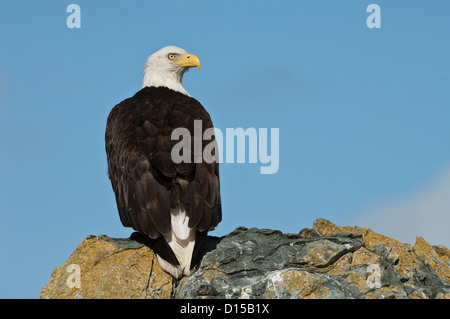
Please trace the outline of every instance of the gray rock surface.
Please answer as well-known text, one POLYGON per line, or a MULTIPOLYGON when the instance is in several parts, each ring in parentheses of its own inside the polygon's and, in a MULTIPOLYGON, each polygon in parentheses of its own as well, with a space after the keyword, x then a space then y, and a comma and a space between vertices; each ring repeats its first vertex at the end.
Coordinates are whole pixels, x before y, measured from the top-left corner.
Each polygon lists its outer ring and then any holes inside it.
POLYGON ((420 263, 417 266, 416 275, 405 279, 396 271, 394 263, 390 261, 382 245, 377 249, 383 252, 374 263, 355 263, 352 267, 352 254, 365 246, 361 234, 344 232, 324 237, 319 235, 311 236, 312 230, 304 230, 303 234, 309 233, 309 238, 302 238, 302 234, 285 234, 275 230, 240 227, 230 234, 220 239, 216 239, 217 246, 206 255, 199 270, 189 277, 183 279, 176 289, 175 298, 331 298, 335 299, 372 297, 377 298, 407 298, 414 292, 420 291, 423 298, 435 298, 440 292, 442 297, 450 291, 450 284, 439 278, 431 269, 420 263), (371 267, 379 272, 373 274, 378 280, 373 286, 368 280, 371 267), (422 279, 427 277, 428 283, 422 279))
POLYGON ((208 236, 208 250, 196 272, 176 282, 159 268, 157 260, 151 249, 130 239, 115 239, 104 236, 89 236, 63 265, 55 269, 49 282, 42 290, 40 298, 336 298, 340 299, 357 298, 416 298, 420 299, 439 298, 450 299, 450 252, 445 246, 432 246, 419 237, 413 247, 363 228, 355 227, 339 227, 326 220, 318 219, 312 229, 304 229, 297 234, 285 234, 276 230, 240 227, 222 238, 208 236), (80 265, 81 287, 68 287, 66 267, 73 264, 80 265))

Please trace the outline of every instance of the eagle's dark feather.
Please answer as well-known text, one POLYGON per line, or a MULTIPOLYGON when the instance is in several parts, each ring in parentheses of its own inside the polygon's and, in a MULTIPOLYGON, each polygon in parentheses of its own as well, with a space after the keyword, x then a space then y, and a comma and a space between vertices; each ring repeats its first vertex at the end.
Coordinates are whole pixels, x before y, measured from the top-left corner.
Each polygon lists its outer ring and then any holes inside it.
MULTIPOLYGON (((190 227, 197 229, 196 241, 191 266, 200 260, 199 254, 208 230, 212 230, 221 220, 221 206, 218 163, 194 163, 194 120, 202 120, 202 133, 207 129, 213 127, 209 114, 198 101, 188 96, 164 87, 145 87, 134 95, 115 106, 108 117, 105 139, 109 175, 115 195, 121 222, 126 227, 131 227, 149 237, 150 244, 157 254, 167 261, 175 265, 179 264, 174 254, 162 235, 171 232, 171 221, 169 208, 174 208, 181 204, 185 205, 190 227), (171 158, 171 150, 178 140, 171 140, 172 131, 179 127, 185 127, 191 134, 191 163, 174 163, 171 158)), ((202 141, 202 151, 206 145, 212 141, 202 141)))

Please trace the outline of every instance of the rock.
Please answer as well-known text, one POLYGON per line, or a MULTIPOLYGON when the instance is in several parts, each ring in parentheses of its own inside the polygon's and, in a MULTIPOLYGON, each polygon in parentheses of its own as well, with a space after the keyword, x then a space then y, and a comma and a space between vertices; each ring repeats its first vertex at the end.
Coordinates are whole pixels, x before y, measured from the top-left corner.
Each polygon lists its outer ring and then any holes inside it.
POLYGON ((450 253, 448 249, 443 246, 432 246, 428 243, 421 237, 416 237, 416 242, 413 248, 413 252, 436 272, 436 275, 445 280, 450 281, 450 265, 449 261, 450 253))
POLYGON ((147 246, 136 241, 128 239, 116 239, 103 235, 101 236, 89 236, 79 245, 66 262, 54 270, 49 281, 41 291, 40 299, 61 299, 84 298, 88 299, 101 298, 170 298, 172 289, 172 277, 159 268, 156 256, 147 246), (77 279, 70 281, 79 274, 79 288, 76 284, 77 279))
POLYGON ((285 234, 276 230, 239 227, 231 233, 221 238, 208 236, 208 249, 198 269, 191 276, 182 278, 179 282, 175 281, 159 267, 157 259, 153 251, 135 236, 130 239, 117 239, 104 236, 88 236, 72 254, 66 262, 54 270, 49 281, 41 291, 41 298, 262 298, 365 298, 426 299, 431 298, 450 299, 450 252, 445 246, 432 246, 419 237, 413 247, 364 228, 346 226, 341 228, 324 219, 317 219, 311 229, 303 229, 297 234, 285 234))

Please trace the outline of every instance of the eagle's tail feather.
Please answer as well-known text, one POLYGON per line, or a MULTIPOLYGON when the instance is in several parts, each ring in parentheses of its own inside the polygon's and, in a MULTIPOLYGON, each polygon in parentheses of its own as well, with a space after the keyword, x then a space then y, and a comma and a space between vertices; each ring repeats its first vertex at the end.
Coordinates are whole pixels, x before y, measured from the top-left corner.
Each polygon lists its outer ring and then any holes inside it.
POLYGON ((191 275, 191 262, 196 241, 196 228, 188 228, 189 219, 184 208, 181 205, 176 208, 171 210, 171 232, 163 236, 166 242, 167 242, 171 250, 176 257, 178 264, 171 263, 171 262, 158 254, 158 260, 161 267, 162 268, 176 278, 179 278, 184 275, 191 275))

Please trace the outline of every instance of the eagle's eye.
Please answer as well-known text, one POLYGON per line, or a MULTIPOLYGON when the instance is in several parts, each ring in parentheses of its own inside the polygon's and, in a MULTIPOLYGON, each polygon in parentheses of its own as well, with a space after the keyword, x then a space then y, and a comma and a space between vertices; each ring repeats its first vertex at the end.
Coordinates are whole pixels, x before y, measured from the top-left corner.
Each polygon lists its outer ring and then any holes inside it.
POLYGON ((177 55, 173 53, 169 53, 171 54, 168 54, 168 59, 170 60, 174 60, 176 56, 177 55))

